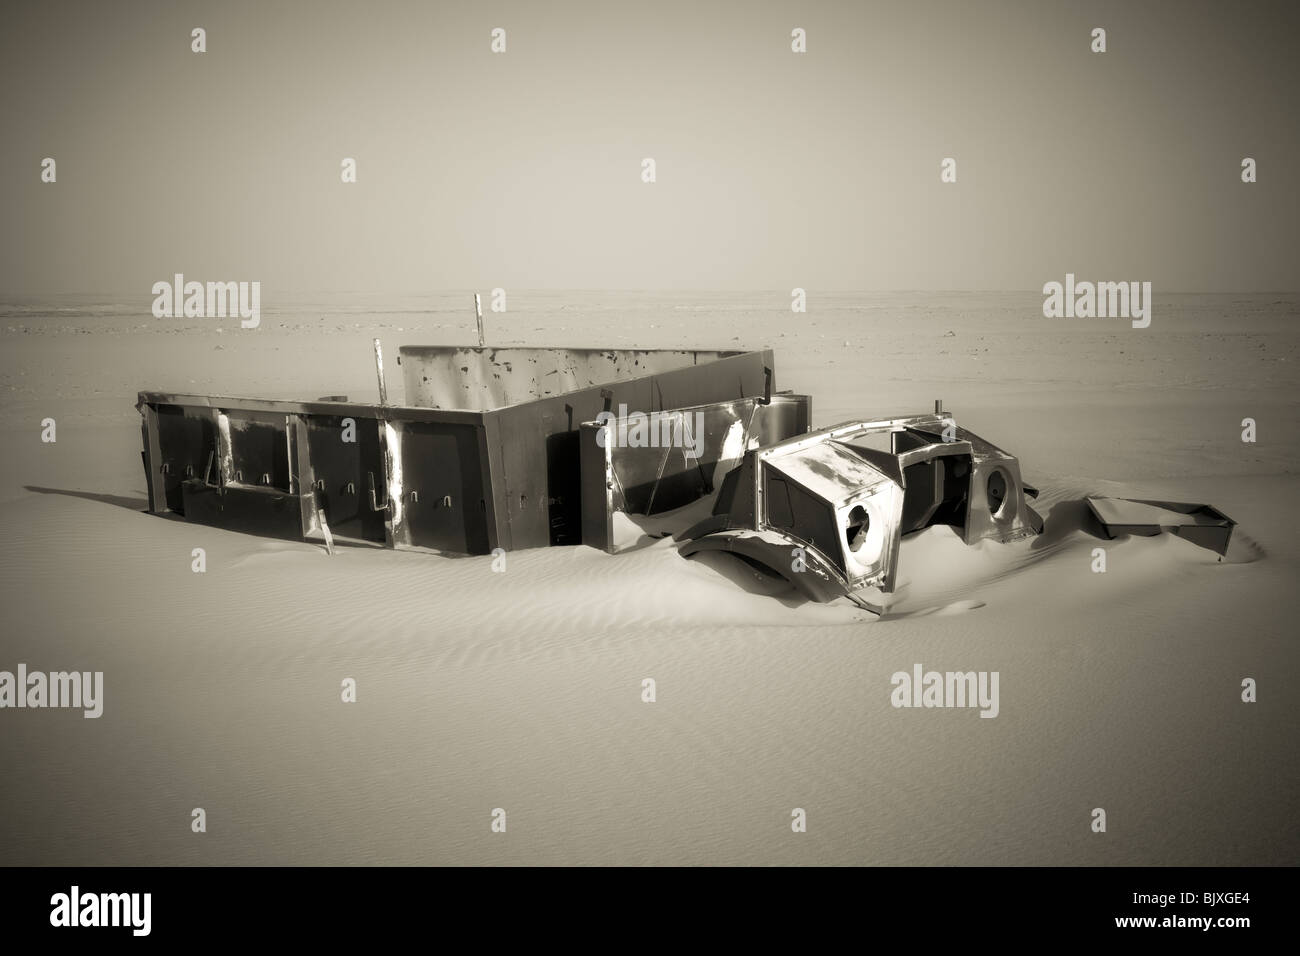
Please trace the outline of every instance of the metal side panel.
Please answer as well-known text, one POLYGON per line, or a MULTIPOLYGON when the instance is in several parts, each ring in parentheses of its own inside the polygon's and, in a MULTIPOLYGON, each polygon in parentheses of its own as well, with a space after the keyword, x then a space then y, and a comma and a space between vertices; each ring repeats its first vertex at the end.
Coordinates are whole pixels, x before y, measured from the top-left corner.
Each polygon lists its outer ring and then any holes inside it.
POLYGON ((904 493, 902 486, 867 461, 829 441, 761 462, 762 488, 761 508, 757 512, 759 528, 777 531, 818 551, 842 578, 849 590, 872 584, 886 593, 894 588, 900 546, 904 493), (821 455, 827 447, 840 449, 829 458, 821 455))
MULTIPOLYGON (((154 510, 168 510, 183 515, 185 511, 182 483, 188 478, 202 478, 217 453, 217 426, 212 409, 160 404, 151 407, 155 421, 158 458, 156 462, 157 471, 161 478, 161 507, 154 510)), ((159 491, 157 483, 151 483, 151 492, 159 491)))
POLYGON ((969 476, 966 512, 961 533, 966 544, 973 544, 984 539, 1005 542, 1041 533, 1043 520, 1028 503, 1018 459, 967 429, 957 426, 948 418, 937 423, 908 426, 906 445, 914 447, 937 441, 950 444, 966 441, 971 447, 971 471, 969 476))
POLYGON ((489 544, 491 548, 500 548, 509 552, 513 547, 507 502, 507 487, 503 454, 503 444, 500 419, 490 414, 485 414, 480 425, 480 466, 483 471, 486 496, 484 510, 489 533, 489 544))
POLYGON ((484 419, 475 429, 480 474, 483 494, 480 500, 480 507, 487 534, 487 545, 490 551, 500 548, 505 549, 504 534, 500 520, 498 479, 499 461, 499 441, 496 436, 495 423, 484 419), (494 455, 494 444, 498 450, 494 455))
POLYGON ((308 424, 306 416, 294 415, 289 418, 288 434, 291 480, 291 490, 299 496, 301 529, 304 540, 323 539, 332 550, 332 540, 327 521, 319 505, 315 478, 308 441, 308 424))
POLYGON ((394 547, 418 547, 463 554, 489 554, 490 538, 484 501, 491 492, 481 467, 479 430, 476 426, 429 422, 407 421, 388 423, 392 465, 387 503, 394 547))
POLYGON ((227 484, 272 488, 288 493, 291 487, 287 434, 289 417, 279 412, 266 412, 237 409, 222 409, 218 420, 223 479, 227 484))
POLYGON ((327 415, 305 415, 298 419, 303 423, 300 444, 306 446, 300 471, 305 476, 308 467, 311 473, 302 490, 311 489, 334 537, 372 542, 385 542, 385 514, 371 507, 369 492, 371 478, 378 483, 380 492, 386 476, 380 437, 381 427, 377 419, 327 415))
MULTIPOLYGON (((613 552, 618 549, 613 527, 620 513, 640 525, 638 518, 676 513, 721 488, 727 475, 739 466, 748 450, 778 442, 806 430, 810 412, 808 396, 774 395, 767 404, 755 397, 645 414, 632 414, 583 424, 581 441, 584 542, 613 552)), ((664 521, 652 522, 652 533, 675 533, 685 527, 672 525, 670 514, 664 521)), ((699 516, 682 514, 686 525, 699 516)))
POLYGON ((583 422, 593 422, 602 411, 654 412, 762 396, 770 386, 771 351, 744 353, 710 363, 523 404, 485 413, 499 428, 505 516, 513 549, 581 542, 582 531, 582 486, 578 430, 583 422))
POLYGON ((199 479, 187 479, 182 484, 186 520, 227 530, 291 540, 302 540, 301 497, 278 489, 236 486, 217 489, 199 479))
POLYGON ((611 553, 614 549, 612 522, 614 511, 621 506, 622 496, 616 493, 611 447, 599 438, 602 426, 595 423, 584 423, 580 430, 581 513, 582 543, 611 553))
POLYGON ((141 404, 140 409, 142 421, 143 458, 150 513, 161 514, 168 511, 166 491, 166 480, 162 470, 163 458, 160 440, 158 414, 153 405, 141 404))
POLYGON ((565 404, 561 401, 531 404, 487 413, 494 422, 500 437, 500 474, 493 477, 499 479, 503 493, 498 503, 508 529, 509 550, 548 546, 551 542, 549 521, 547 439, 551 434, 562 434, 570 430, 564 410, 565 404))
POLYGON ((374 418, 379 417, 390 420, 438 421, 471 424, 479 422, 482 416, 480 412, 351 402, 343 400, 290 401, 261 399, 245 397, 220 397, 150 391, 140 391, 138 395, 138 405, 147 403, 155 406, 170 405, 183 407, 195 414, 204 409, 272 412, 284 415, 293 414, 331 415, 374 418))
POLYGON ((431 408, 478 410, 496 409, 715 361, 738 352, 717 350, 415 346, 403 346, 399 351, 407 405, 431 408))

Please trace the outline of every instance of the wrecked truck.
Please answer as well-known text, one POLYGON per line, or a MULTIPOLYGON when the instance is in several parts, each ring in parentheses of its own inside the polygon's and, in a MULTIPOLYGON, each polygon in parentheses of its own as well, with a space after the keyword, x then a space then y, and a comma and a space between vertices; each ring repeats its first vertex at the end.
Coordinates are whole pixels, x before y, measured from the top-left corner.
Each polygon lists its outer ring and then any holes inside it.
POLYGON ((710 517, 678 534, 681 553, 688 556, 710 550, 729 551, 784 578, 811 599, 824 602, 842 594, 873 610, 879 609, 860 596, 869 587, 886 594, 895 589, 901 537, 937 524, 950 525, 967 545, 986 539, 1004 542, 1041 533, 1044 521, 1027 502, 1039 492, 1022 481, 1018 459, 961 427, 937 403, 934 415, 849 423, 795 437, 747 452, 740 464, 726 475, 710 517))

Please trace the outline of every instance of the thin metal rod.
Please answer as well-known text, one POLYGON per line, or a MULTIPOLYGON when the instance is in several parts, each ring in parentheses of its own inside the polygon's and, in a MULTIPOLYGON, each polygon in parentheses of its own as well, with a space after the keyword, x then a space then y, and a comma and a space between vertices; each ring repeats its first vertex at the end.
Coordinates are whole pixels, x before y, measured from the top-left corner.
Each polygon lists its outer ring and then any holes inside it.
POLYGON ((481 349, 485 344, 485 338, 480 294, 476 292, 474 297, 478 338, 478 344, 481 349))
POLYGON ((380 339, 376 338, 374 340, 374 348, 379 394, 379 402, 382 406, 387 404, 387 397, 381 345, 380 339))

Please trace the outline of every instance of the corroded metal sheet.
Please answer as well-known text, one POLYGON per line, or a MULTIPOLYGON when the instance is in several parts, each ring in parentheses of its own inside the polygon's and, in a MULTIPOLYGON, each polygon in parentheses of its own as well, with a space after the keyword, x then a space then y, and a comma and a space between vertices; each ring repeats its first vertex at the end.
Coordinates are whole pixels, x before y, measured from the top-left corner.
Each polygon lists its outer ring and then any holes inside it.
POLYGON ((599 386, 712 362, 739 352, 715 350, 668 350, 564 348, 404 346, 398 351, 405 389, 405 405, 417 407, 484 411, 515 405, 599 386))

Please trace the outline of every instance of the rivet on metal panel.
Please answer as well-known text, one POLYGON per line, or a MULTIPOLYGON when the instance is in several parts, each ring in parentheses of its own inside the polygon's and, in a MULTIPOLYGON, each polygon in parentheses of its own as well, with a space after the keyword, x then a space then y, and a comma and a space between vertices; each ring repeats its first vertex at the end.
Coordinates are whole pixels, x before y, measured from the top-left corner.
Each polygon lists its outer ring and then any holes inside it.
POLYGON ((170 467, 169 463, 163 462, 160 468, 160 472, 165 475, 170 474, 170 467))
POLYGON ((449 495, 443 497, 442 503, 444 507, 451 507, 452 503, 452 499, 449 495))
POLYGON ((262 478, 262 484, 268 487, 271 483, 271 479, 269 473, 263 473, 262 478))
POLYGON ((410 493, 410 499, 411 503, 418 503, 419 498, 418 495, 418 491, 412 490, 410 493))
POLYGON ((350 495, 355 495, 355 484, 352 482, 348 482, 346 486, 346 493, 350 495))

